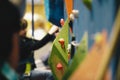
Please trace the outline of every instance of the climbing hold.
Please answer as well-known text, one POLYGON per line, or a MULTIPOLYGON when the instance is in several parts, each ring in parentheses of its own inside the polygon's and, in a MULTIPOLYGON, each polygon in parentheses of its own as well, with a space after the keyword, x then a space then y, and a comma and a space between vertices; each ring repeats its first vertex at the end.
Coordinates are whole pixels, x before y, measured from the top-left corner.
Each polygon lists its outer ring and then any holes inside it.
POLYGON ((61 26, 65 25, 64 24, 64 19, 62 18, 61 17, 60 22, 61 26))
POLYGON ((75 17, 73 13, 71 13, 70 16, 70 20, 73 21, 74 21, 75 17))
POLYGON ((94 37, 96 43, 99 44, 100 44, 103 38, 101 33, 96 33, 94 37))
POLYGON ((73 11, 72 9, 72 12, 75 18, 78 18, 79 14, 79 11, 74 9, 73 11))
POLYGON ((64 44, 65 42, 63 38, 60 38, 59 40, 59 44, 60 43, 62 48, 66 47, 65 46, 64 44))
POLYGON ((58 70, 62 70, 63 68, 62 64, 60 62, 59 64, 58 62, 57 67, 58 70))

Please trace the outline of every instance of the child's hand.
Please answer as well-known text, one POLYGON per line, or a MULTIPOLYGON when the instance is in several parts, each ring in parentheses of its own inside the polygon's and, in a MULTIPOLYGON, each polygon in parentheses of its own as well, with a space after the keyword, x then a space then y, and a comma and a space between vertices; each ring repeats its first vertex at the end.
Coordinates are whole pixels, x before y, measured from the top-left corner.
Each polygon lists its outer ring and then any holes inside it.
POLYGON ((55 25, 54 24, 48 32, 50 35, 51 33, 51 35, 55 33, 59 30, 58 26, 55 25))

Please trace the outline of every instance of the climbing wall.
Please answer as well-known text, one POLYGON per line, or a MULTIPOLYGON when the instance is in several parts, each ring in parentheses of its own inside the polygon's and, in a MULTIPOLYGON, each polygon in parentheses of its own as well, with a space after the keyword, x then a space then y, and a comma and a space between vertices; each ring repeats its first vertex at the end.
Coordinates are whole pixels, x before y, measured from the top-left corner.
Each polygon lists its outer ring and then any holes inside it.
MULTIPOLYGON (((76 9, 79 10, 79 16, 78 18, 74 20, 73 27, 73 31, 75 35, 77 43, 78 41, 79 43, 85 31, 89 32, 88 33, 88 48, 90 49, 92 45, 94 42, 93 37, 97 32, 101 32, 104 28, 107 32, 108 36, 107 40, 109 40, 109 37, 112 30, 115 18, 117 12, 118 6, 120 3, 120 1, 118 0, 92 0, 91 6, 93 7, 90 10, 83 2, 83 0, 73 0, 74 8, 72 9, 76 9)), ((114 57, 111 62, 110 66, 112 69, 112 73, 114 78, 115 71, 114 69, 115 67, 115 57, 114 57)), ((66 12, 66 8, 65 6, 64 13, 65 11, 64 15, 66 16, 65 18, 67 18, 67 14, 66 12)))

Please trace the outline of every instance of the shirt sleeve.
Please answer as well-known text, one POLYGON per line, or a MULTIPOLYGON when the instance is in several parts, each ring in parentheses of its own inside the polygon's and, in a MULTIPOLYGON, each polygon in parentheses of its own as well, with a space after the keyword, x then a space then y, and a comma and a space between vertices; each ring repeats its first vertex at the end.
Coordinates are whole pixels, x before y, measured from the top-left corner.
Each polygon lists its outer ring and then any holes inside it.
POLYGON ((27 40, 23 43, 21 45, 22 48, 28 50, 36 50, 42 47, 46 44, 51 41, 55 38, 53 35, 47 34, 42 40, 38 40, 30 39, 27 40))

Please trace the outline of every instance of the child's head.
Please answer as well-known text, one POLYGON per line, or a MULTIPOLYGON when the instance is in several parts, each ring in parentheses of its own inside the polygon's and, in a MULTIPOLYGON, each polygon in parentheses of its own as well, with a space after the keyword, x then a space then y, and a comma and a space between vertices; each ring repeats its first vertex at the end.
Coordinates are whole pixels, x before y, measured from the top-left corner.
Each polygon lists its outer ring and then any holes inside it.
POLYGON ((28 23, 26 19, 22 19, 20 24, 21 26, 19 34, 21 36, 26 36, 27 30, 26 31, 28 24, 28 23))

